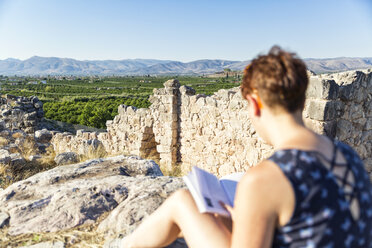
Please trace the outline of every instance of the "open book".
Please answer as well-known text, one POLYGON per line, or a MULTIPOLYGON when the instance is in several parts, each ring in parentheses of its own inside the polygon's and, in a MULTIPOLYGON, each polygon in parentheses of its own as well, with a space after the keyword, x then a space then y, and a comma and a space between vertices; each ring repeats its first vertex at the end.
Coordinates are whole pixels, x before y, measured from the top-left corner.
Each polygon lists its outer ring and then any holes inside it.
POLYGON ((210 173, 197 167, 193 167, 191 172, 183 178, 189 190, 195 201, 198 208, 201 213, 216 213, 225 216, 229 217, 230 215, 228 211, 220 205, 220 201, 233 207, 234 201, 236 188, 238 182, 245 173, 236 173, 228 175, 219 179, 217 177, 210 173))

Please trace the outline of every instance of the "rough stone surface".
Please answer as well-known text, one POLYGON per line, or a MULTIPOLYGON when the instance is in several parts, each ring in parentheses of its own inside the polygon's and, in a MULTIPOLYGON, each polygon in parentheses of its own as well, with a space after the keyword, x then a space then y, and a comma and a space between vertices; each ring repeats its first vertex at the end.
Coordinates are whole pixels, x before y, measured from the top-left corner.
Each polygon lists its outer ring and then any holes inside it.
POLYGON ((11 160, 10 154, 8 150, 2 149, 0 149, 0 164, 9 164, 11 160))
POLYGON ((119 231, 126 234, 139 224, 143 218, 155 210, 170 193, 179 188, 184 187, 182 179, 161 176, 162 174, 157 164, 150 160, 145 160, 135 157, 116 156, 111 158, 91 160, 82 163, 57 167, 48 171, 37 174, 25 180, 17 182, 0 192, 0 210, 10 215, 8 234, 15 235, 37 232, 54 232, 85 224, 92 224, 104 213, 117 210, 104 220, 100 230, 114 235, 119 231), (120 216, 133 222, 125 221, 125 225, 113 218, 113 215, 120 216), (122 207, 131 205, 135 210, 122 207), (131 215, 126 216, 121 211, 131 215), (119 205, 120 209, 116 210, 119 205))
POLYGON ((46 143, 50 142, 51 138, 52 140, 53 135, 54 134, 50 131, 46 129, 41 129, 43 130, 37 130, 35 133, 35 137, 36 141, 42 143, 46 143))
POLYGON ((63 165, 70 164, 78 162, 79 159, 77 154, 73 152, 66 152, 59 154, 55 157, 54 161, 55 161, 57 165, 63 165))

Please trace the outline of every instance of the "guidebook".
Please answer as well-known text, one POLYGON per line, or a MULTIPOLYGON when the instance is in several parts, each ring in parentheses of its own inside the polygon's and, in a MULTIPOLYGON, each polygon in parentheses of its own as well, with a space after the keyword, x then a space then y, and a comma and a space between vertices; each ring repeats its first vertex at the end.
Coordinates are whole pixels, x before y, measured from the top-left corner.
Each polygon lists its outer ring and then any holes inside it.
POLYGON ((228 175, 219 179, 214 175, 208 172, 197 167, 193 167, 191 172, 183 178, 189 190, 195 201, 198 208, 201 213, 216 213, 225 216, 229 217, 230 215, 228 211, 220 205, 220 201, 233 207, 235 195, 237 185, 244 173, 236 173, 228 175))

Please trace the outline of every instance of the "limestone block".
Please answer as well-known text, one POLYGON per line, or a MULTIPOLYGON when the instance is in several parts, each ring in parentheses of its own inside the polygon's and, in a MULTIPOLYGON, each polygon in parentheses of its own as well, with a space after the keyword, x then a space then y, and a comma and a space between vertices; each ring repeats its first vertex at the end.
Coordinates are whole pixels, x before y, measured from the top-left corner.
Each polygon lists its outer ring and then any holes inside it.
POLYGON ((9 151, 8 151, 4 149, 0 149, 0 164, 6 164, 10 163, 11 159, 9 151))
POLYGON ((184 106, 185 108, 189 108, 188 107, 190 103, 190 97, 186 95, 182 95, 181 100, 182 106, 184 106))
POLYGON ((317 121, 307 118, 304 119, 305 126, 306 126, 315 132, 319 134, 326 135, 330 137, 334 137, 336 134, 336 130, 337 122, 335 121, 317 121))
POLYGON ((54 160, 55 161, 57 165, 64 165, 68 164, 77 163, 78 161, 78 157, 76 153, 72 152, 66 152, 57 155, 54 160))
POLYGON ((206 97, 206 105, 212 107, 216 108, 217 106, 217 102, 215 98, 213 97, 206 97))
POLYGON ((179 89, 175 87, 168 87, 167 89, 167 86, 164 90, 165 95, 167 95, 178 96, 179 94, 179 89))
POLYGON ((221 100, 226 102, 230 100, 230 98, 236 93, 233 91, 224 89, 220 89, 217 93, 216 96, 218 96, 221 100))
POLYGON ((358 118, 360 119, 356 119, 352 121, 354 128, 356 131, 360 131, 360 132, 364 130, 365 130, 365 128, 367 120, 366 118, 358 118))
MULTIPOLYGON (((241 104, 241 100, 239 99, 233 99, 229 102, 228 109, 233 110, 241 109, 242 108, 241 104)), ((239 94, 234 94, 237 95, 239 94)))
POLYGON ((107 122, 106 120, 106 126, 108 127, 112 125, 113 121, 112 120, 108 120, 107 122))
POLYGON ((354 148, 355 150, 361 158, 365 158, 368 157, 368 153, 366 148, 364 144, 360 144, 356 146, 354 146, 354 148))
POLYGON ((353 84, 346 84, 348 85, 344 85, 339 88, 339 96, 341 100, 346 101, 353 101, 355 98, 355 94, 353 84))
POLYGON ((184 95, 195 95, 196 92, 195 91, 192 87, 186 86, 181 86, 180 89, 179 88, 181 94, 184 95))
POLYGON ((331 120, 332 120, 340 116, 341 112, 343 109, 342 103, 337 101, 314 100, 310 100, 309 103, 308 111, 308 115, 311 119, 324 121, 331 120))
POLYGON ((206 97, 200 96, 202 95, 197 95, 202 97, 200 97, 198 98, 195 104, 201 109, 202 108, 205 106, 206 106, 206 97))
POLYGON ((168 111, 168 106, 164 105, 165 104, 160 104, 158 107, 159 115, 161 116, 167 113, 168 113, 169 109, 168 111))
POLYGON ((43 130, 37 130, 34 135, 35 135, 35 138, 37 142, 46 143, 50 142, 51 138, 52 140, 53 134, 51 132, 46 129, 41 129, 43 130))
POLYGON ((167 80, 164 84, 164 85, 166 88, 171 87, 179 88, 180 86, 180 85, 179 81, 175 79, 170 79, 172 80, 167 80))
POLYGON ((364 117, 363 108, 361 104, 351 103, 351 105, 347 107, 348 112, 345 112, 343 116, 344 119, 352 120, 357 119, 364 117))
POLYGON ((200 111, 200 106, 199 106, 195 104, 191 105, 190 109, 190 113, 193 114, 199 113, 200 111))
POLYGON ((124 104, 122 104, 118 106, 118 114, 121 115, 125 115, 126 114, 126 110, 128 106, 124 104))
MULTIPOLYGON (((365 102, 364 107, 365 112, 365 116, 369 118, 372 118, 372 98, 371 100, 372 96, 368 101, 365 102)), ((371 87, 372 89, 372 86, 371 87)))
POLYGON ((134 115, 136 113, 137 109, 137 108, 132 106, 128 106, 126 111, 127 113, 127 115, 134 115))
POLYGON ((353 127, 351 122, 346 120, 341 119, 341 120, 338 121, 337 126, 336 137, 340 140, 345 142, 345 141, 353 136, 352 131, 353 133, 353 127))
POLYGON ((361 104, 367 99, 368 93, 366 89, 362 87, 360 87, 356 89, 355 98, 355 102, 357 103, 361 103, 361 104))
POLYGON ((364 143, 368 142, 372 142, 372 130, 367 130, 369 131, 363 131, 362 134, 361 141, 364 143))
POLYGON ((233 130, 234 129, 238 131, 236 132, 241 132, 242 127, 242 123, 240 121, 236 120, 231 120, 229 123, 229 124, 233 130))
POLYGON ((306 92, 306 96, 307 98, 311 98, 329 100, 333 100, 337 98, 338 97, 338 93, 339 87, 334 80, 325 80, 318 77, 311 77, 309 81, 309 84, 306 92))
POLYGON ((229 112, 225 111, 224 110, 221 114, 221 119, 225 121, 229 120, 230 118, 229 112))

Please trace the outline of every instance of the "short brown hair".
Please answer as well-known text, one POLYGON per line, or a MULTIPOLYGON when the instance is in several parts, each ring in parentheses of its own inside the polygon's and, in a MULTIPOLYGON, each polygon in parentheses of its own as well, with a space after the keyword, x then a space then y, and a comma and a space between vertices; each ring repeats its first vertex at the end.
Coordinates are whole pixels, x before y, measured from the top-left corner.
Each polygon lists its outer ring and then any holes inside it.
POLYGON ((308 78, 305 63, 294 53, 290 53, 283 50, 277 46, 273 46, 267 55, 261 55, 256 58, 245 68, 241 86, 241 91, 244 98, 248 94, 252 94, 254 90, 257 90, 260 97, 267 106, 274 110, 281 109, 290 112, 294 112, 299 109, 302 110, 304 106, 306 89, 308 84, 308 78))

